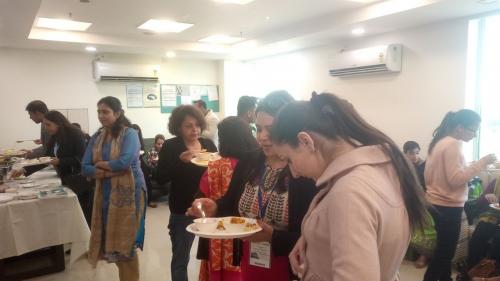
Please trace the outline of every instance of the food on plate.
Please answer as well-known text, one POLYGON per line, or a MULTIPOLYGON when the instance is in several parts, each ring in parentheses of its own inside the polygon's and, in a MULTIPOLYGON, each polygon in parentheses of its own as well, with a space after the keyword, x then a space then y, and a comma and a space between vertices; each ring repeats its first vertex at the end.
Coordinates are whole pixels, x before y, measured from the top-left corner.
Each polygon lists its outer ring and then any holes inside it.
POLYGON ((198 160, 203 161, 207 161, 209 160, 212 153, 210 152, 206 152, 208 151, 204 150, 200 152, 195 155, 198 160))
POLYGON ((226 230, 226 228, 225 228, 223 220, 219 220, 217 223, 217 225, 216 229, 219 230, 226 230))
POLYGON ((5 149, 1 154, 5 156, 10 156, 23 154, 22 153, 21 151, 17 151, 13 149, 5 149))
POLYGON ((26 165, 36 165, 40 163, 41 162, 37 159, 31 159, 23 161, 23 164, 26 165))
POLYGON ((246 223, 245 226, 244 231, 249 231, 254 230, 259 228, 259 225, 256 223, 246 223))
POLYGON ((27 177, 26 176, 22 174, 16 177, 12 177, 12 179, 17 180, 23 180, 27 177))
POLYGON ((233 224, 243 224, 247 221, 243 218, 239 217, 231 217, 230 219, 230 223, 233 224))
POLYGON ((40 157, 39 160, 40 163, 49 162, 51 161, 51 157, 40 157))

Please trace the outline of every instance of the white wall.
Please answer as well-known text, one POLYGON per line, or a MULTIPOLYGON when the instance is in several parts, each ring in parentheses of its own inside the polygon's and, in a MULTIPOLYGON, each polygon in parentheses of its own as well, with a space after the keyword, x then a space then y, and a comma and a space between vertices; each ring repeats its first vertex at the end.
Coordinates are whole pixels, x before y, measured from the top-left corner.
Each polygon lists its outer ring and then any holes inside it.
MULTIPOLYGON (((39 137, 39 126, 34 124, 29 118, 25 108, 26 104, 31 100, 38 99, 45 101, 50 108, 88 108, 90 132, 94 132, 99 126, 96 113, 96 102, 101 98, 108 95, 117 96, 126 107, 125 90, 126 83, 120 82, 93 82, 91 61, 94 55, 83 53, 53 51, 0 48, 0 95, 1 99, 0 108, 0 129, 1 133, 0 142, 0 148, 16 147, 15 140, 22 139, 33 139, 39 137)), ((190 60, 161 60, 160 83, 218 84, 218 64, 214 61, 190 60)), ((153 137, 158 133, 168 134, 166 128, 169 114, 161 114, 159 108, 125 108, 126 114, 133 122, 141 125, 145 137, 153 137)), ((121 56, 117 56, 112 59, 148 62, 156 58, 121 56)))
MULTIPOLYGON (((236 114, 236 104, 240 95, 264 96, 272 90, 283 89, 289 90, 297 99, 308 99, 312 90, 333 92, 350 100, 366 119, 385 132, 401 145, 406 139, 413 139, 422 144, 424 151, 431 138, 432 131, 447 111, 460 108, 464 105, 467 43, 467 19, 459 19, 372 37, 362 38, 341 44, 305 50, 298 52, 246 62, 227 61, 223 62, 192 60, 162 60, 161 65, 160 81, 167 83, 220 84, 221 116, 236 114), (329 76, 329 58, 342 47, 349 48, 359 48, 386 43, 400 43, 404 45, 403 71, 396 75, 380 75, 352 78, 336 78, 329 76)), ((11 147, 16 139, 38 138, 39 128, 29 120, 24 108, 28 101, 35 99, 44 99, 51 108, 89 108, 90 132, 95 131, 99 124, 95 113, 95 104, 99 98, 109 95, 117 96, 125 104, 125 83, 111 82, 94 83, 91 74, 92 55, 83 53, 10 49, 0 48, 0 95, 3 100, 0 104, 1 130, 0 147, 11 147)), ((160 113, 158 108, 126 109, 126 115, 143 128, 145 137, 151 137, 160 132, 166 133, 168 115, 160 113)), ((150 62, 159 58, 122 56, 115 56, 111 59, 150 62)))
POLYGON ((240 83, 240 89, 226 89, 226 95, 235 95, 240 92, 249 92, 260 97, 275 89, 287 89, 298 99, 309 99, 312 91, 328 91, 347 98, 367 120, 393 138, 401 146, 406 140, 412 139, 418 141, 426 151, 432 132, 447 111, 459 109, 464 106, 468 21, 464 18, 415 28, 368 38, 362 38, 334 46, 327 46, 243 63, 241 67, 248 83, 240 83), (336 78, 329 76, 329 58, 342 48, 361 48, 388 43, 400 43, 404 45, 403 56, 403 71, 396 75, 379 75, 351 78, 336 78))

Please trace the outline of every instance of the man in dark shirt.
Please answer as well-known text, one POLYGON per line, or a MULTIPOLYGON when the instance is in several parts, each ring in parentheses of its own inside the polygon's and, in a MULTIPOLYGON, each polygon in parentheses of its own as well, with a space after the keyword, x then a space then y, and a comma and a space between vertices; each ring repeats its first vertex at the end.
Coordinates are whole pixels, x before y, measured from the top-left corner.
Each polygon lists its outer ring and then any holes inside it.
POLYGON ((255 113, 257 105, 258 100, 256 97, 248 96, 241 96, 238 102, 237 107, 237 116, 247 123, 248 123, 252 131, 252 135, 256 136, 256 128, 254 124, 255 122, 256 117, 255 113))
POLYGON ((403 147, 403 151, 405 155, 408 159, 414 166, 420 183, 424 189, 424 192, 426 189, 425 185, 424 172, 426 163, 425 160, 421 159, 419 156, 420 151, 420 147, 418 143, 414 141, 408 141, 404 143, 403 147))
POLYGON ((41 134, 40 139, 34 140, 34 144, 42 145, 30 151, 26 154, 26 158, 30 159, 45 156, 47 152, 46 151, 47 145, 49 141, 49 135, 42 123, 44 116, 48 111, 48 108, 44 102, 39 100, 34 100, 29 103, 26 107, 26 111, 27 111, 31 120, 37 124, 41 124, 41 134))

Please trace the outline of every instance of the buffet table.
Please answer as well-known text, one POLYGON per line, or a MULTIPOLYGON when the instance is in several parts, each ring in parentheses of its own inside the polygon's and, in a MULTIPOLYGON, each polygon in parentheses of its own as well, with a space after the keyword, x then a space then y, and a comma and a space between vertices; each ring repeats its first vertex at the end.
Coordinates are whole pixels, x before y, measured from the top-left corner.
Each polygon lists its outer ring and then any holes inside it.
MULTIPOLYGON (((70 265, 87 251, 90 232, 76 195, 71 190, 64 188, 68 195, 63 196, 55 196, 42 199, 16 200, 0 204, 0 250, 0 260, 20 255, 47 247, 58 246, 62 252, 62 245, 67 244, 71 247, 70 265)), ((37 187, 29 188, 33 190, 60 186, 60 181, 53 169, 47 168, 34 174, 29 177, 37 187)), ((9 187, 25 190, 17 180, 6 183, 9 187)))

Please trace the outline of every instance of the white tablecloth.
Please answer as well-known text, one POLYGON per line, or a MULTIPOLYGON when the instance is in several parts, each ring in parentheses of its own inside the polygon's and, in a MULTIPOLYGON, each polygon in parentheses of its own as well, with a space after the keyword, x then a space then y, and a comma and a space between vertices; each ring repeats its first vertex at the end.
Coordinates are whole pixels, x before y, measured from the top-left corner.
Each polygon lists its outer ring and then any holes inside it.
MULTIPOLYGON (((70 265, 88 250, 88 243, 90 235, 90 231, 85 220, 84 216, 76 196, 71 190, 67 189, 68 196, 44 199, 22 200, 12 201, 4 204, 0 204, 0 259, 16 256, 42 248, 52 246, 71 243, 71 252, 70 265)), ((60 184, 60 181, 53 169, 45 169, 30 176, 36 183, 47 184, 60 184)))

